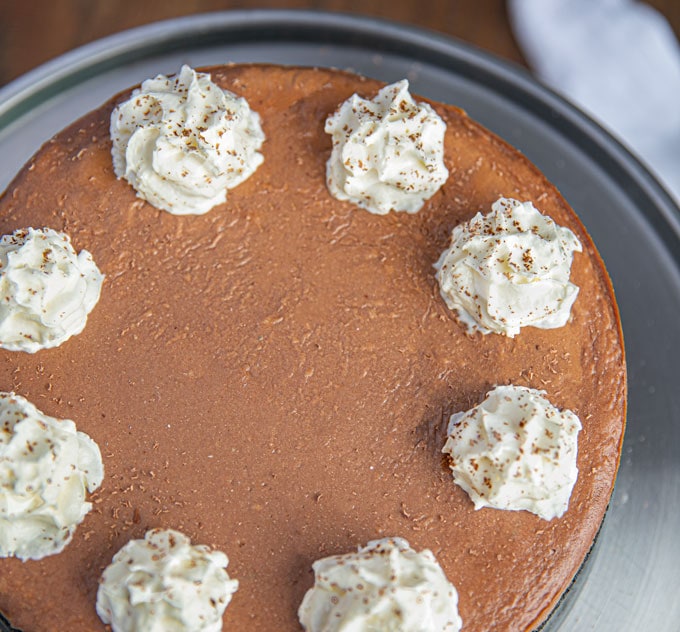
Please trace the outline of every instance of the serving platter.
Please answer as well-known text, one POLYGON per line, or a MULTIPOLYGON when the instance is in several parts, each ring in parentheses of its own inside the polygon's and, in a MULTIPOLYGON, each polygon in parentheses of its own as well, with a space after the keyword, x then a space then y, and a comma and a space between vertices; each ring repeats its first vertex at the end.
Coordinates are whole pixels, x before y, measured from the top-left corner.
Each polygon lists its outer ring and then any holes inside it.
POLYGON ((616 631, 639 630, 672 631, 680 618, 680 549, 675 543, 680 517, 680 395, 678 384, 680 348, 680 211, 647 170, 620 144, 580 112, 531 78, 526 72, 454 40, 401 25, 349 15, 298 11, 250 11, 207 14, 153 24, 104 39, 57 58, 0 90, 0 190, 4 189, 28 158, 52 135, 117 92, 158 73, 175 73, 184 62, 196 66, 237 62, 268 62, 349 69, 389 82, 408 77, 412 92, 456 105, 526 154, 559 188, 588 228, 610 272, 621 311, 629 369, 629 414, 620 472, 608 514, 596 544, 584 568, 544 629, 550 632, 580 630, 616 631))

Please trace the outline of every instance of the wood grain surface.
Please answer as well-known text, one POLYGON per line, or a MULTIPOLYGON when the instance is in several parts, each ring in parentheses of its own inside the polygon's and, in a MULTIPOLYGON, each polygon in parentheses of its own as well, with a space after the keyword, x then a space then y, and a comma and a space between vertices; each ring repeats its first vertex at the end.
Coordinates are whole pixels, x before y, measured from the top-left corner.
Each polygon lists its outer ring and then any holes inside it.
MULTIPOLYGON (((275 8, 313 9, 349 12, 393 20, 426 28, 458 38, 517 63, 525 64, 510 27, 504 0, 195 0, 0 0, 0 86, 51 58, 91 41, 122 30, 159 20, 203 12, 234 9, 275 8)), ((649 4, 653 5, 668 18, 676 33, 680 33, 680 0, 650 0, 649 4)))

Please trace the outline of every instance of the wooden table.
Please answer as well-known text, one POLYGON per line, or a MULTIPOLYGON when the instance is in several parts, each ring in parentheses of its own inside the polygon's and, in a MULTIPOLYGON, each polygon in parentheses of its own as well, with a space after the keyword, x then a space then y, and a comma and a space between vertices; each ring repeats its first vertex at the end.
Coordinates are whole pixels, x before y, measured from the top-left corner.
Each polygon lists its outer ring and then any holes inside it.
MULTIPOLYGON (((456 37, 517 63, 526 64, 512 34, 505 7, 505 0, 286 0, 94 0, 0 0, 0 86, 40 64, 66 51, 112 33, 158 20, 196 13, 229 9, 264 8, 292 8, 321 9, 356 13, 394 20, 430 29, 456 37)), ((669 19, 676 33, 680 33, 680 0, 648 0, 669 19)))

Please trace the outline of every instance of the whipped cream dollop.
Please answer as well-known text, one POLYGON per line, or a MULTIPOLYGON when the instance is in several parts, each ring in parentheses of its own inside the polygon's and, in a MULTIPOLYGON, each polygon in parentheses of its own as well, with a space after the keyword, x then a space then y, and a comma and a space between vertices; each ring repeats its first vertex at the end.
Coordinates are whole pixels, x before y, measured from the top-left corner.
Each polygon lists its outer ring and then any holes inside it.
POLYGON ((511 510, 527 510, 546 520, 562 516, 567 509, 572 490, 577 478, 577 436, 582 427, 579 418, 569 410, 560 411, 547 400, 543 391, 517 386, 498 386, 489 392, 483 402, 466 412, 460 412, 451 416, 448 429, 448 437, 442 452, 450 454, 450 465, 454 481, 467 492, 478 510, 483 507, 511 510))
POLYGON ((104 570, 97 593, 96 610, 102 621, 111 625, 113 632, 219 632, 222 628, 222 616, 238 586, 238 581, 230 578, 226 570, 228 559, 225 554, 202 545, 192 545, 188 537, 174 530, 153 529, 146 533, 144 539, 131 540, 116 553, 110 565, 104 570))
POLYGON ((171 77, 161 75, 143 82, 140 89, 135 90, 129 99, 116 107, 111 116, 110 127, 114 171, 117 177, 126 179, 141 197, 156 207, 177 215, 202 214, 226 200, 226 192, 251 176, 264 160, 259 151, 264 141, 259 115, 251 110, 247 101, 213 83, 209 74, 198 73, 185 64, 178 75, 171 77))
POLYGON ((99 299, 103 278, 90 253, 84 250, 77 254, 66 234, 47 228, 40 229, 26 228, 0 238, 0 347, 9 350, 33 353, 39 350, 58 346, 84 329, 89 314, 99 299))
POLYGON ((407 541, 397 537, 372 541, 354 553, 333 556, 317 560, 313 565, 316 583, 307 592, 299 608, 298 615, 303 628, 309 632, 371 632, 458 632, 463 624, 457 610, 458 594, 429 550, 418 552, 412 549, 407 541))
POLYGON ((376 214, 386 214, 391 210, 415 213, 421 209, 425 201, 434 195, 447 179, 448 173, 443 161, 446 124, 428 103, 416 103, 410 94, 408 80, 403 80, 382 88, 374 99, 368 100, 355 94, 346 101, 326 120, 325 131, 332 136, 332 152, 327 164, 327 185, 330 192, 337 199, 352 202, 376 214))
POLYGON ((72 420, 59 420, 44 414, 26 399, 13 393, 1 392, 0 397, 0 557, 14 556, 23 560, 38 559, 61 552, 70 541, 77 526, 91 509, 91 503, 86 501, 86 492, 92 492, 101 485, 103 478, 103 466, 100 451, 96 443, 86 434, 77 430, 72 420))
POLYGON ((479 331, 485 334, 493 332, 513 337, 525 326, 549 329, 564 326, 567 322, 579 289, 569 279, 574 252, 582 252, 581 244, 571 230, 559 226, 549 217, 540 213, 531 202, 520 202, 513 199, 501 198, 492 205, 492 211, 486 215, 479 213, 466 223, 457 226, 453 229, 450 247, 444 251, 435 266, 442 296, 448 307, 456 312, 470 332, 479 331))

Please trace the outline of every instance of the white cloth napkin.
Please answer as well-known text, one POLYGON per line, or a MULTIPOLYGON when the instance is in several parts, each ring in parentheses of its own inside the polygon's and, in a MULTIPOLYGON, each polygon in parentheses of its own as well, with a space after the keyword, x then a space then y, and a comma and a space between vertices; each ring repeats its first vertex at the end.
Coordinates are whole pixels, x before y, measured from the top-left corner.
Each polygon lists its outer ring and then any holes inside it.
POLYGON ((655 174, 680 204, 680 46, 666 19, 649 6, 632 0, 508 0, 509 15, 518 43, 537 77, 587 112, 629 147, 655 174))

